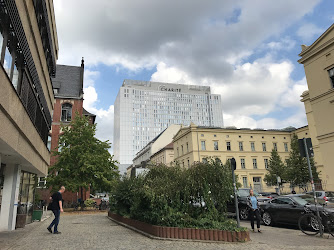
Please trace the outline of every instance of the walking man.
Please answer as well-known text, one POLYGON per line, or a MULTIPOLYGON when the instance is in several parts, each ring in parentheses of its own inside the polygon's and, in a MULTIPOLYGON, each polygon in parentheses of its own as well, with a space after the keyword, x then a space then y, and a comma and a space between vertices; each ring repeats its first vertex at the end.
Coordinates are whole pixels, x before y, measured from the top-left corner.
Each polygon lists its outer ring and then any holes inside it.
POLYGON ((50 198, 51 200, 52 198, 51 208, 53 213, 55 217, 53 221, 51 223, 48 228, 47 228, 50 233, 52 233, 52 228, 54 225, 54 229, 53 233, 55 234, 59 234, 62 233, 58 231, 58 226, 60 218, 60 212, 63 212, 62 199, 62 195, 65 191, 65 187, 63 186, 61 186, 59 191, 54 193, 50 198))

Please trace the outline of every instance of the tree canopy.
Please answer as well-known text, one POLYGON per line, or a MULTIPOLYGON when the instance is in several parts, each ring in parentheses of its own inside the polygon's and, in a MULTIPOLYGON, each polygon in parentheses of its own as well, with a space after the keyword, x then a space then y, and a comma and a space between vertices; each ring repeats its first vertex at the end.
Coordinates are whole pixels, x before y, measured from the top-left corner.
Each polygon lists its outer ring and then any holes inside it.
POLYGON ((60 130, 64 133, 60 135, 58 145, 60 150, 53 150, 53 154, 57 157, 57 161, 49 170, 49 174, 47 178, 47 185, 57 188, 60 185, 64 185, 69 191, 79 191, 80 188, 86 188, 90 187, 95 190, 104 191, 110 191, 118 178, 119 174, 118 169, 113 158, 109 152, 110 144, 108 141, 101 141, 95 137, 96 129, 96 124, 91 124, 87 118, 76 113, 75 117, 69 125, 62 125, 60 130))
POLYGON ((286 168, 279 155, 277 151, 273 149, 271 153, 271 156, 268 163, 268 172, 265 176, 264 180, 268 186, 273 186, 277 185, 277 177, 281 177, 282 182, 285 177, 286 173, 286 168))
MULTIPOLYGON (((298 138, 296 134, 294 134, 291 140, 291 150, 289 156, 289 157, 286 162, 287 166, 286 173, 286 180, 291 183, 290 184, 294 186, 305 187, 306 184, 310 182, 309 170, 308 168, 307 159, 303 157, 300 156, 298 141, 298 138)), ((319 175, 314 164, 314 160, 311 156, 310 160, 313 177, 314 181, 319 181, 319 175)))

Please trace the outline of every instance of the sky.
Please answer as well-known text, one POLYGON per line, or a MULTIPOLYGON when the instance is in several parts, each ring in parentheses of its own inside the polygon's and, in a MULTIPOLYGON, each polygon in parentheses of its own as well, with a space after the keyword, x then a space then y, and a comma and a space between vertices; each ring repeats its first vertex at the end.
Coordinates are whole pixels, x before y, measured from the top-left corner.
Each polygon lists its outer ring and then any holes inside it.
POLYGON ((97 131, 96 135, 100 140, 113 142, 113 134, 114 102, 120 87, 125 79, 152 81, 210 86, 212 94, 220 94, 222 98, 224 125, 240 128, 261 128, 268 129, 292 126, 297 128, 307 125, 305 110, 300 95, 307 89, 307 85, 303 66, 297 62, 302 44, 310 45, 334 23, 334 16, 331 0, 282 0, 278 1, 262 0, 163 0, 54 0, 59 49, 58 64, 80 66, 82 56, 85 60, 84 87, 84 106, 88 111, 96 114, 97 131))

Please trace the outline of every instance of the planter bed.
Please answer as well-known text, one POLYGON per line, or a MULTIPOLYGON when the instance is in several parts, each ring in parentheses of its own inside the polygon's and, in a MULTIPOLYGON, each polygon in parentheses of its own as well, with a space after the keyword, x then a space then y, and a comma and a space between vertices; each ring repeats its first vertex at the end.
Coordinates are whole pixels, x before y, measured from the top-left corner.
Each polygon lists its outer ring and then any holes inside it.
POLYGON ((127 225, 150 235, 161 238, 181 239, 194 240, 215 241, 238 242, 244 242, 250 240, 249 231, 235 232, 212 229, 183 228, 159 226, 153 225, 121 216, 117 214, 111 213, 109 210, 108 215, 111 219, 116 221, 127 225))

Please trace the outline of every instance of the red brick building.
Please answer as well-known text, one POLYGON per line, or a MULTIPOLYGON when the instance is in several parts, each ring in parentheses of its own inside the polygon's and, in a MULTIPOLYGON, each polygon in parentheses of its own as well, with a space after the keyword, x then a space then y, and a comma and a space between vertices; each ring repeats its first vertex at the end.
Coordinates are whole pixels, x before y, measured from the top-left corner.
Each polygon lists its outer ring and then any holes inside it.
MULTIPOLYGON (((76 66, 57 65, 57 76, 52 80, 55 99, 52 125, 49 138, 49 147, 51 150, 58 149, 58 142, 61 131, 61 124, 69 124, 74 117, 77 111, 80 115, 88 116, 90 121, 94 124, 96 116, 90 113, 83 108, 83 90, 84 68, 84 60, 82 59, 80 67, 76 66)), ((64 203, 72 203, 82 198, 80 193, 82 192, 74 193, 67 191, 63 195, 64 203)), ((48 189, 43 189, 39 189, 39 193, 41 200, 48 200, 50 193, 48 189)), ((50 166, 54 165, 57 160, 56 156, 51 156, 50 166)), ((84 200, 89 199, 90 194, 89 190, 84 193, 84 200)), ((41 187, 46 184, 42 177, 38 186, 41 187)))

